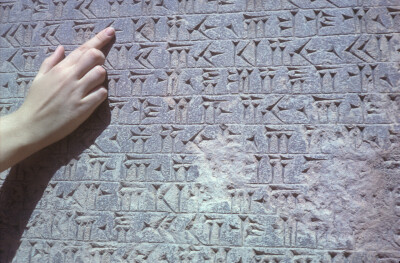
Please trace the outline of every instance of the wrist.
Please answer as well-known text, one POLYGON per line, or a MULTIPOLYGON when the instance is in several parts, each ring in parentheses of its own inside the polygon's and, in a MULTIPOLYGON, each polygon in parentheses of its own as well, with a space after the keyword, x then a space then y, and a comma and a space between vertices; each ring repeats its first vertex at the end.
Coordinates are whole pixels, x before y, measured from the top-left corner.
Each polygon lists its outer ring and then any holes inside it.
POLYGON ((18 110, 14 112, 5 116, 1 117, 1 128, 0 126, 1 131, 2 143, 5 145, 15 145, 15 148, 19 150, 23 148, 29 144, 28 139, 28 132, 24 129, 19 116, 18 110))
POLYGON ((28 114, 21 108, 20 108, 9 115, 5 116, 6 118, 5 123, 6 121, 7 127, 5 128, 6 132, 6 139, 15 146, 16 150, 20 153, 24 153, 27 157, 33 153, 43 148, 39 142, 36 132, 35 133, 34 123, 31 123, 31 120, 28 114))
POLYGON ((13 128, 13 132, 17 135, 14 137, 18 138, 18 144, 21 149, 30 153, 29 155, 45 147, 46 146, 44 140, 35 127, 35 122, 29 114, 29 113, 24 110, 23 106, 14 112, 12 118, 14 123, 13 128))
POLYGON ((31 144, 29 137, 29 132, 26 127, 24 127, 19 118, 19 112, 14 112, 10 114, 0 118, 0 172, 14 165, 23 159, 32 154, 34 149, 32 149, 31 144))

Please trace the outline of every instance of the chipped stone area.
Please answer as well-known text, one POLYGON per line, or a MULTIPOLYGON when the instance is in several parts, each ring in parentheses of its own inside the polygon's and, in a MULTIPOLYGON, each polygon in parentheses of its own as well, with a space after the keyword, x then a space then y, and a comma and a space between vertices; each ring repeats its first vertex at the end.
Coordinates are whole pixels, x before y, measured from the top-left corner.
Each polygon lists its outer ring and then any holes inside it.
MULTIPOLYGON (((301 233, 297 233, 299 226, 316 234, 309 236, 308 242, 312 242, 317 247, 335 249, 339 248, 347 250, 396 250, 399 245, 400 236, 398 230, 400 208, 399 204, 400 192, 400 145, 397 141, 399 137, 392 137, 396 142, 385 149, 373 144, 344 137, 340 131, 330 133, 330 139, 322 146, 331 152, 329 158, 317 158, 309 157, 311 164, 302 166, 307 172, 303 178, 306 187, 301 195, 295 194, 295 205, 281 205, 280 201, 289 201, 290 193, 282 198, 272 194, 280 186, 263 187, 261 191, 275 207, 284 223, 295 227, 295 233, 284 233, 284 240, 288 239, 295 244, 299 244, 301 233)), ((218 211, 230 206, 230 202, 233 198, 232 189, 251 188, 258 170, 253 154, 249 153, 245 143, 236 137, 230 138, 219 133, 214 138, 200 142, 196 147, 198 158, 194 164, 198 167, 199 177, 194 181, 201 185, 206 197, 202 201, 205 209, 218 211)), ((273 225, 277 230, 281 226, 273 225)), ((227 134, 226 130, 222 129, 222 133, 227 134)))

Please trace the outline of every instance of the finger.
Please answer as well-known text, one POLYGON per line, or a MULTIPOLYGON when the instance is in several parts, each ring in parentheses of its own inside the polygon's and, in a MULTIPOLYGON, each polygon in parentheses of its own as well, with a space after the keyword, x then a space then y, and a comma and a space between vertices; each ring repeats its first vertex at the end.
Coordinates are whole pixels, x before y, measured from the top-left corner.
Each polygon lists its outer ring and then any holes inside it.
POLYGON ((81 100, 83 104, 86 111, 93 112, 107 97, 107 89, 103 86, 99 86, 94 89, 85 97, 81 100))
POLYGON ((94 37, 76 49, 68 55, 66 59, 68 64, 69 63, 75 63, 82 55, 85 51, 91 48, 101 49, 103 47, 112 39, 113 39, 115 33, 115 29, 111 27, 108 27, 100 32, 94 37))
POLYGON ((115 29, 111 27, 108 27, 100 32, 94 37, 88 41, 84 44, 82 46, 83 49, 95 48, 100 49, 106 45, 113 37, 115 32, 115 29))
POLYGON ((78 61, 74 67, 75 72, 79 79, 81 78, 97 65, 101 65, 104 64, 105 58, 104 54, 99 50, 94 48, 91 48, 84 53, 78 61))
POLYGON ((84 76, 79 80, 79 86, 81 86, 82 97, 84 97, 89 93, 96 87, 103 83, 105 79, 106 75, 106 71, 103 67, 98 65, 93 68, 84 76))
POLYGON ((57 47, 53 54, 45 59, 42 64, 39 70, 38 74, 44 74, 50 70, 61 61, 64 59, 65 55, 64 51, 64 47, 60 45, 60 46, 57 47))

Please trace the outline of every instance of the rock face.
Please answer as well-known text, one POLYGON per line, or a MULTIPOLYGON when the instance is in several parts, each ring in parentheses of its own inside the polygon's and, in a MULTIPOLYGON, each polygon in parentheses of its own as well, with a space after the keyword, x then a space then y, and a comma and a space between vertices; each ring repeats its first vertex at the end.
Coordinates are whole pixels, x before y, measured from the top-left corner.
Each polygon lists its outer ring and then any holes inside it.
POLYGON ((0 175, 0 262, 100 262, 205 262, 210 263, 297 262, 400 262, 400 2, 396 0, 177 0, 59 0, 17 1, 0 1, 0 113, 5 114, 14 110, 20 105, 42 61, 61 43, 68 53, 108 25, 116 28, 116 41, 106 49, 109 98, 79 129, 69 136, 0 175))

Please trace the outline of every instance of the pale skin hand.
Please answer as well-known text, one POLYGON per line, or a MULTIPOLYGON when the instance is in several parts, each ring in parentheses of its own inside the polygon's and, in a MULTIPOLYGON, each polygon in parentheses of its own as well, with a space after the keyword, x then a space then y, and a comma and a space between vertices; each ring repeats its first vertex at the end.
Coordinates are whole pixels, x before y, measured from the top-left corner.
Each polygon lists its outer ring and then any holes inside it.
POLYGON ((44 60, 23 104, 19 109, 11 114, 0 118, 0 172, 5 170, 39 150, 61 139, 73 131, 92 114, 95 109, 107 98, 107 89, 102 85, 106 76, 106 70, 100 65, 104 64, 105 56, 100 50, 114 37, 115 32, 114 28, 107 28, 99 33, 93 38, 72 52, 65 58, 63 46, 59 46, 52 55, 44 60))

